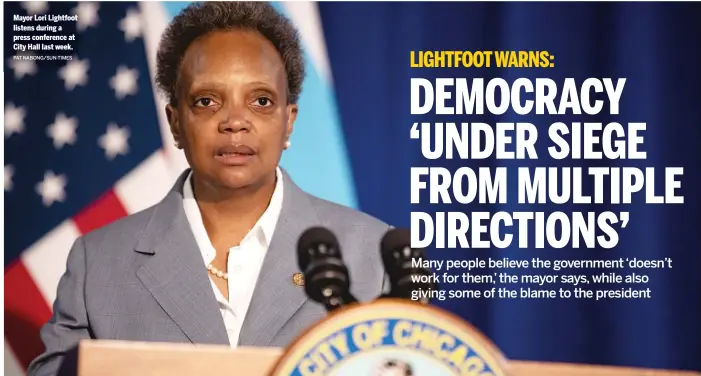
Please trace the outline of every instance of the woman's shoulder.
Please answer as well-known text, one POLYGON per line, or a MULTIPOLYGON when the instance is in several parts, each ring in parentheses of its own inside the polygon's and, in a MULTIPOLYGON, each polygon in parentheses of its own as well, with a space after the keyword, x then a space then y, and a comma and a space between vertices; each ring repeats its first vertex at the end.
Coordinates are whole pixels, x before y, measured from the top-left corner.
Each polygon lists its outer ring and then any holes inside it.
POLYGON ((282 173, 285 179, 284 200, 287 203, 282 205, 288 208, 287 214, 295 216, 301 213, 304 219, 321 221, 320 225, 327 227, 348 227, 373 229, 384 233, 390 226, 380 219, 372 215, 357 209, 331 201, 308 192, 303 189, 295 183, 286 170, 282 169, 282 173))
POLYGON ((333 225, 342 226, 365 227, 372 229, 376 229, 379 231, 386 231, 390 226, 382 220, 362 211, 314 196, 310 196, 312 204, 317 214, 323 222, 333 225))
POLYGON ((112 246, 116 245, 133 246, 142 236, 146 230, 148 224, 152 219, 156 206, 152 206, 148 208, 113 221, 105 225, 85 233, 82 237, 83 242, 88 246, 100 245, 104 245, 108 244, 112 246))

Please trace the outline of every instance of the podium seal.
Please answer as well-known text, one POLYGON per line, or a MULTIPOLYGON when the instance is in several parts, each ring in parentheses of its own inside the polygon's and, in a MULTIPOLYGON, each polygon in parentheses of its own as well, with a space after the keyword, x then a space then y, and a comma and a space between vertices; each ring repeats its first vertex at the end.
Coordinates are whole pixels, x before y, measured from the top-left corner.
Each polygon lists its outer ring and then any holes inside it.
POLYGON ((301 336, 287 349, 274 368, 270 376, 506 376, 504 356, 491 342, 472 326, 458 317, 435 307, 427 306, 410 301, 387 299, 368 304, 360 304, 340 309, 301 336))

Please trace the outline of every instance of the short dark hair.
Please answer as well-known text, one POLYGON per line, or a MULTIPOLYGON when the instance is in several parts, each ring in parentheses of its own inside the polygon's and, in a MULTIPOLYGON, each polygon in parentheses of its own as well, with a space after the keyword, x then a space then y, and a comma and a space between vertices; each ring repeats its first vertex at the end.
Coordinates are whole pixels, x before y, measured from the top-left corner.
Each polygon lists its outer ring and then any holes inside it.
POLYGON ((298 31, 288 19, 278 12, 268 2, 240 2, 210 2, 194 3, 190 5, 174 18, 163 34, 157 54, 157 64, 156 83, 171 104, 176 104, 176 91, 178 71, 186 50, 195 39, 210 32, 241 29, 257 31, 272 43, 282 58, 286 70, 288 103, 296 104, 299 98, 305 74, 303 53, 298 31))

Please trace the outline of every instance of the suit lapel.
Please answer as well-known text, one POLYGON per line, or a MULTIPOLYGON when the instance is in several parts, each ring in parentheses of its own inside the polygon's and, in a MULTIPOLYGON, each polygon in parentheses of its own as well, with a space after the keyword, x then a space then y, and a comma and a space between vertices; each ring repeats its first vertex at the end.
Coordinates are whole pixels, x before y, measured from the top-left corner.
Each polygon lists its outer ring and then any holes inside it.
POLYGON ((310 206, 306 196, 291 180, 283 170, 284 182, 284 193, 282 209, 271 243, 265 257, 249 309, 246 316, 240 337, 239 344, 243 346, 267 346, 284 325, 304 303, 308 299, 303 287, 295 285, 292 281, 293 275, 298 272, 297 253, 296 245, 299 237, 303 231, 317 222, 316 214, 310 206))
POLYGON ((136 275, 170 317, 193 343, 229 345, 227 334, 204 263, 183 209, 181 188, 186 175, 183 174, 167 197, 157 206, 153 215, 144 232, 145 236, 136 247, 136 251, 151 256, 138 270, 136 275))

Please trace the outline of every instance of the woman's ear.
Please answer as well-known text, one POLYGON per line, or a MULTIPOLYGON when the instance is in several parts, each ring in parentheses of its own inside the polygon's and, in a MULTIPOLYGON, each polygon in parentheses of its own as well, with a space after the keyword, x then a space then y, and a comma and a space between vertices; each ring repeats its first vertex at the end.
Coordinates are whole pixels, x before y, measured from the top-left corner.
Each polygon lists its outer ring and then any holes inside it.
POLYGON ((293 131, 294 125, 298 112, 298 106, 295 104, 289 104, 287 107, 287 122, 285 132, 285 141, 289 141, 289 137, 290 138, 293 131))
POLYGON ((181 149, 181 133, 178 115, 176 108, 172 104, 167 104, 165 109, 170 130, 175 143, 176 148, 181 149))

